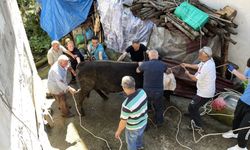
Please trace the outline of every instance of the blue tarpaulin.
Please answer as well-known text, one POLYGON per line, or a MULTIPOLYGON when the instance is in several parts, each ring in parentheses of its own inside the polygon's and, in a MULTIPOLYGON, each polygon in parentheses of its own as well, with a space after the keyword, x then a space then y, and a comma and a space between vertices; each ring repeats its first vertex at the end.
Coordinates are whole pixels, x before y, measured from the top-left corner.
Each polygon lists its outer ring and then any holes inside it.
POLYGON ((48 33, 52 40, 57 40, 61 38, 70 32, 79 25, 86 20, 90 9, 93 2, 93 0, 37 0, 41 5, 42 9, 40 19, 40 25, 44 31, 45 30, 48 33))

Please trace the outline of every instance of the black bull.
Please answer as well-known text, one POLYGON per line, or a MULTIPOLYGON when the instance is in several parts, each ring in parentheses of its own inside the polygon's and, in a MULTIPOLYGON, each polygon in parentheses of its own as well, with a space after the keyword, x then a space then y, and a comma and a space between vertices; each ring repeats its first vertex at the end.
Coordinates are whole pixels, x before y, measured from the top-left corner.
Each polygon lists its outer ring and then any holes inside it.
POLYGON ((143 82, 143 76, 140 72, 140 74, 136 73, 136 68, 138 67, 138 63, 132 62, 125 62, 105 61, 94 61, 90 62, 84 62, 80 63, 77 67, 77 75, 78 81, 80 85, 81 90, 80 91, 77 95, 78 108, 84 116, 84 112, 82 106, 84 100, 89 94, 92 90, 96 90, 100 96, 105 99, 105 95, 103 95, 101 91, 103 91, 106 93, 111 93, 118 92, 122 91, 121 83, 122 77, 126 76, 130 76, 134 77, 136 84, 136 88, 142 88, 143 82))

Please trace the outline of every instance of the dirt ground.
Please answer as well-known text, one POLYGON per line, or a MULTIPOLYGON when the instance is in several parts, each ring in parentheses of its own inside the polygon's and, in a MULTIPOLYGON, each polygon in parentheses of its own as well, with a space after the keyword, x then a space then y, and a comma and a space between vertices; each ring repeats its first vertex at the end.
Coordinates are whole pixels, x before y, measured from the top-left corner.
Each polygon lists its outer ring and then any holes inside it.
MULTIPOLYGON (((100 96, 93 91, 88 99, 85 100, 84 105, 86 116, 82 117, 83 126, 95 134, 107 140, 112 150, 118 150, 120 145, 119 141, 114 138, 114 135, 118 125, 121 106, 124 99, 121 93, 114 93, 109 95, 109 101, 103 101, 100 96)), ((70 144, 65 141, 67 130, 68 123, 73 123, 85 145, 91 150, 106 150, 108 149, 105 142, 95 138, 80 127, 79 117, 77 115, 72 118, 65 118, 61 117, 56 105, 54 101, 52 106, 55 125, 52 129, 48 130, 48 135, 50 143, 55 149, 65 150, 71 146, 73 146, 77 143, 70 144)), ((178 144, 175 139, 177 128, 177 124, 179 120, 179 113, 173 109, 170 109, 165 115, 165 120, 164 125, 160 128, 155 128, 151 122, 149 122, 150 126, 149 130, 145 132, 144 136, 145 150, 180 150, 185 149, 178 144)), ((187 127, 190 123, 189 117, 182 117, 178 138, 181 143, 195 150, 225 150, 229 147, 236 145, 236 139, 224 139, 220 136, 211 136, 205 138, 195 145, 192 133, 187 127)), ((223 132, 227 131, 231 128, 224 125, 209 116, 204 116, 203 119, 205 132, 208 133, 223 132)), ((188 104, 190 100, 181 97, 171 96, 171 100, 167 103, 167 107, 171 105, 175 106, 180 109, 182 113, 186 111, 188 104)), ((71 107, 71 111, 75 114, 77 114, 73 100, 70 94, 68 96, 68 101, 71 107)), ((126 149, 124 132, 121 137, 123 144, 122 150, 126 149)), ((52 102, 53 98, 46 101, 52 102)), ((198 133, 195 137, 199 138, 198 133)))

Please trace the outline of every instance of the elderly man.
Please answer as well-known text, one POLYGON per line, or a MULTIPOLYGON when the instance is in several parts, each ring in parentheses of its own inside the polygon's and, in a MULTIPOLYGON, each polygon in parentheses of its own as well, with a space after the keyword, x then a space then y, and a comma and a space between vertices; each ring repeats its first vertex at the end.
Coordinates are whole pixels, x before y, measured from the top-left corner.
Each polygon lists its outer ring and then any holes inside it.
POLYGON ((139 62, 144 60, 144 58, 145 52, 149 52, 147 51, 147 47, 142 44, 140 44, 139 40, 133 40, 132 43, 132 45, 128 47, 124 53, 119 57, 117 61, 121 61, 125 58, 128 53, 129 53, 132 61, 139 62))
POLYGON ((96 59, 94 60, 108 60, 108 58, 106 54, 102 45, 102 44, 99 43, 99 38, 96 36, 95 35, 92 39, 92 43, 88 45, 88 50, 91 55, 96 59))
POLYGON ((159 59, 158 61, 159 56, 157 51, 155 50, 149 50, 148 54, 149 56, 149 61, 143 62, 144 63, 139 63, 139 67, 136 70, 137 73, 143 72, 144 77, 143 88, 146 92, 148 97, 148 104, 149 110, 152 110, 152 106, 150 105, 153 105, 155 111, 154 120, 158 127, 162 126, 164 120, 163 119, 163 108, 164 110, 163 101, 163 74, 167 69, 167 65, 162 62, 159 59))
POLYGON ((181 66, 185 69, 185 73, 191 80, 196 81, 197 91, 197 93, 189 105, 188 109, 189 113, 184 114, 190 116, 195 130, 201 130, 202 132, 202 122, 199 111, 199 108, 209 101, 210 99, 214 97, 215 92, 216 88, 215 87, 216 75, 216 71, 215 64, 212 58, 212 51, 210 47, 204 47, 199 50, 199 54, 198 58, 201 62, 198 64, 190 64, 182 63, 181 66), (185 68, 190 68, 199 70, 195 73, 195 75, 190 74, 188 70, 185 68))
POLYGON ((57 58, 63 54, 63 52, 69 55, 74 58, 76 57, 71 53, 72 52, 66 50, 62 45, 60 45, 59 41, 58 41, 55 40, 51 42, 51 46, 53 46, 49 49, 47 54, 48 64, 51 66, 59 59, 57 58))
POLYGON ((61 55, 60 57, 59 55, 58 61, 55 62, 49 71, 48 78, 48 84, 47 82, 49 92, 53 95, 58 105, 63 117, 70 117, 74 116, 69 110, 68 106, 66 102, 66 92, 70 92, 72 94, 76 93, 76 90, 70 86, 68 86, 66 79, 67 75, 67 71, 69 63, 69 60, 67 56, 63 55, 61 55))
POLYGON ((125 132, 127 147, 128 150, 139 150, 143 149, 143 134, 147 124, 147 117, 148 119, 147 110, 147 96, 143 89, 135 89, 135 81, 133 77, 129 76, 123 76, 121 85, 123 89, 127 96, 125 100, 122 104, 121 113, 120 117, 121 119, 117 130, 115 134, 115 138, 119 138, 122 131, 126 128, 125 132))

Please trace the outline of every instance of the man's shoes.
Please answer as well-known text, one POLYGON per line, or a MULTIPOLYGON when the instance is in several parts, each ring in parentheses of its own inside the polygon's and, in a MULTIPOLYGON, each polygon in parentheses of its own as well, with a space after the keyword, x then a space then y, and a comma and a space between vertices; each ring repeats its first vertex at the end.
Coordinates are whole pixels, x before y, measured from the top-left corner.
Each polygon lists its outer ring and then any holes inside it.
POLYGON ((54 96, 50 93, 46 93, 46 98, 48 99, 52 99, 53 97, 54 96))
POLYGON ((61 115, 65 118, 70 118, 76 116, 72 113, 67 114, 69 115, 61 115))
POLYGON ((190 113, 184 113, 183 116, 188 117, 190 117, 190 113))
POLYGON ((144 150, 144 149, 143 145, 142 147, 136 149, 139 150, 144 150))
POLYGON ((155 126, 157 126, 157 128, 161 128, 163 125, 163 123, 159 123, 155 126))
POLYGON ((233 131, 231 129, 230 131, 223 133, 222 136, 224 138, 237 138, 238 136, 238 134, 233 133, 233 131))
POLYGON ((234 146, 227 149, 228 150, 247 150, 246 146, 245 148, 242 148, 237 145, 234 146))
POLYGON ((76 82, 76 78, 72 78, 70 82, 70 84, 75 84, 76 82))

